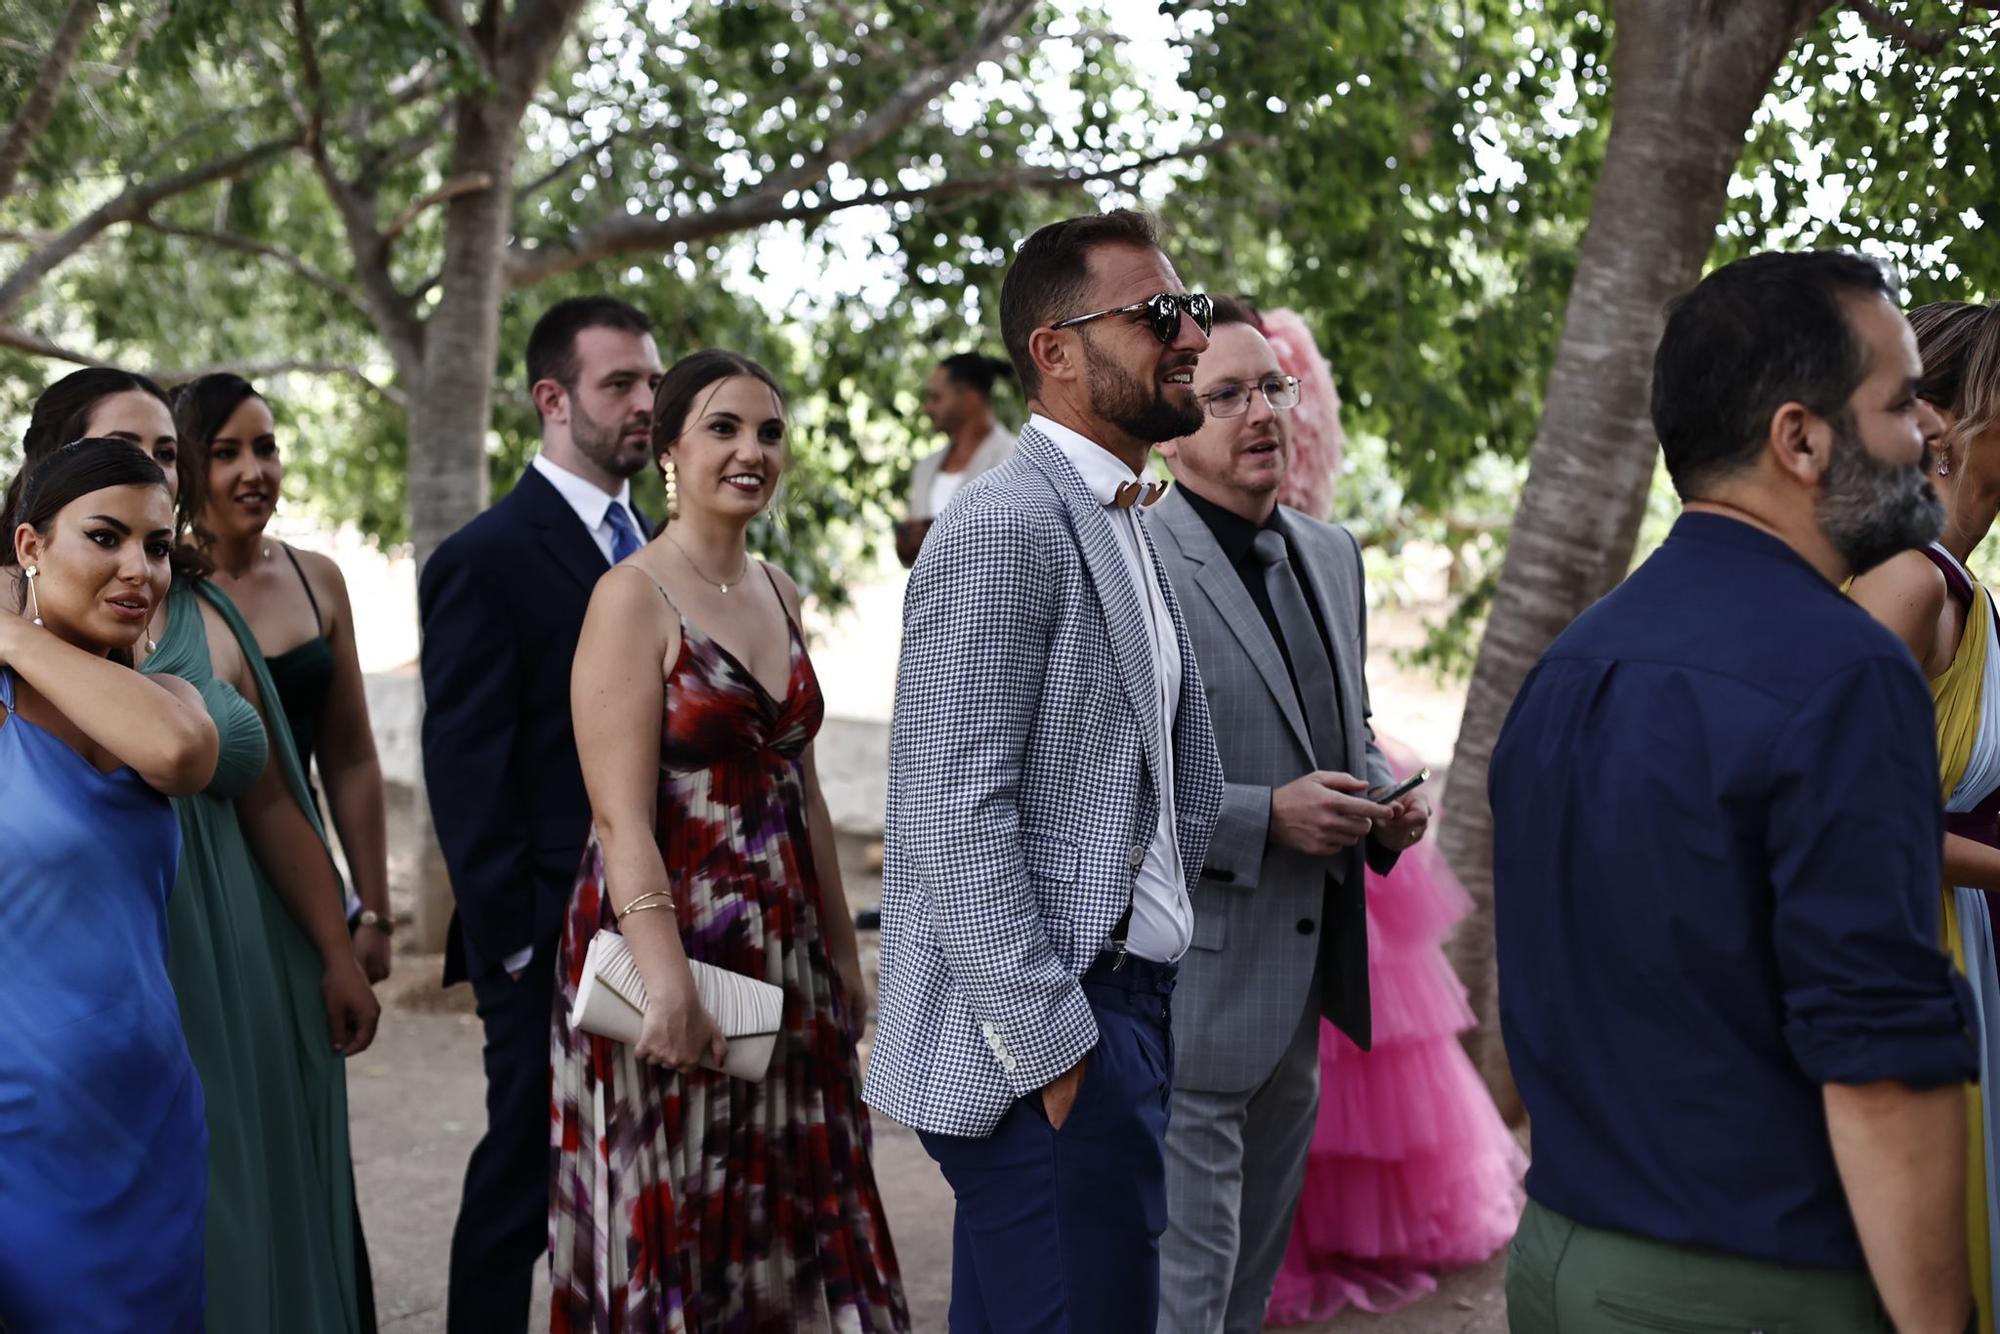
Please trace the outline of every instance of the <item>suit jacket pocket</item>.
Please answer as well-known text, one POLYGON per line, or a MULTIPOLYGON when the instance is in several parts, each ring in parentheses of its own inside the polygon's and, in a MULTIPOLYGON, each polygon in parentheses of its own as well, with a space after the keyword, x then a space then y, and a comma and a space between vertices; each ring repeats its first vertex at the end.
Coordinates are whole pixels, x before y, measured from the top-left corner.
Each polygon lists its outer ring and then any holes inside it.
POLYGON ((1203 903, 1204 895, 1197 893, 1194 900, 1193 924, 1191 948, 1218 951, 1226 946, 1229 922, 1225 900, 1208 907, 1203 903))
POLYGON ((1032 880, 1043 883, 1072 883, 1076 879, 1080 853, 1079 846, 1075 841, 1058 835, 1028 832, 1023 838, 1025 864, 1032 880))

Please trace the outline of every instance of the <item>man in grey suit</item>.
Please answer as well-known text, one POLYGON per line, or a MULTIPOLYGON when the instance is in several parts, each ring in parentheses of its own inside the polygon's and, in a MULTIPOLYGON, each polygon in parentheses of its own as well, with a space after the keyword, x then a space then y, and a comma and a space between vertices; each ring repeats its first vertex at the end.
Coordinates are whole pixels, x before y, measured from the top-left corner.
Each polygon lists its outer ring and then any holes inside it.
POLYGON ((1260 1330, 1300 1193, 1319 1097, 1318 1033, 1323 1014, 1365 1050, 1371 1043, 1363 862, 1383 872, 1427 830, 1428 806, 1416 793, 1384 805, 1368 798, 1392 781, 1369 725, 1365 615, 1359 547, 1347 531, 1276 504, 1290 454, 1289 411, 1299 400, 1298 381, 1284 374, 1248 305, 1219 297, 1210 347, 1197 366, 1196 390, 1207 416, 1199 432, 1162 447, 1179 484, 1154 512, 1161 559, 1182 602, 1215 722, 1226 782, 1220 819, 1195 896, 1193 946, 1182 964, 1176 1003, 1178 1061, 1167 1142, 1169 1223, 1162 1254, 1161 1334, 1232 1334, 1260 1330))
POLYGON ((1158 1243, 1167 1221, 1164 1138, 1172 1087, 1171 1001, 1178 965, 1195 928, 1190 901, 1222 800, 1223 776, 1193 649, 1143 516, 1162 488, 1143 475, 1152 445, 1200 426, 1191 373, 1206 343, 1208 299, 1184 290, 1144 215, 1121 211, 1044 226, 1023 243, 1002 286, 1002 332, 1033 412, 1011 460, 967 485, 925 540, 908 587, 893 729, 885 842, 880 1017, 864 1090, 871 1107, 914 1128, 954 1189, 952 1334, 996 1334, 1059 1329, 1098 1334, 1153 1334, 1159 1289, 1158 1243))

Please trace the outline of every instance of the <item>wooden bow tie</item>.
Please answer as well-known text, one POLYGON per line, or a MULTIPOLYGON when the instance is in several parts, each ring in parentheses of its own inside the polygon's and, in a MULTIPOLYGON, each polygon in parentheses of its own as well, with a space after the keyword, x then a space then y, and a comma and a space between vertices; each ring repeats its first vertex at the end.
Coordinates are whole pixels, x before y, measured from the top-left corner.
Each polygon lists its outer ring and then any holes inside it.
POLYGON ((1152 507, 1166 492, 1170 483, 1164 481, 1145 483, 1134 481, 1119 484, 1111 504, 1122 509, 1130 509, 1136 502, 1144 507, 1152 507))

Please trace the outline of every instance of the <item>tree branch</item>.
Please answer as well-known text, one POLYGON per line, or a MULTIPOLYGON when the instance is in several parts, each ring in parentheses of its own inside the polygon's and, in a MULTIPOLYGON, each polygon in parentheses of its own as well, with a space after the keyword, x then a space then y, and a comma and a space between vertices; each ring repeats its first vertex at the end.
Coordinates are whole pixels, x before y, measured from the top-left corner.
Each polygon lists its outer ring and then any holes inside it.
POLYGON ((537 194, 580 164, 588 161, 625 136, 625 132, 614 129, 599 139, 594 140, 556 163, 530 182, 517 186, 514 193, 515 203, 520 203, 537 194))
POLYGON ((272 259, 311 285, 345 303, 365 318, 370 315, 365 299, 358 291, 315 268, 290 251, 234 233, 166 224, 149 216, 135 220, 135 224, 164 235, 201 242, 221 248, 272 259))
POLYGON ((1866 25, 1882 36, 1926 55, 1939 55, 1948 48, 1952 40, 1950 34, 1920 28, 1891 14, 1883 7, 1868 0, 1847 0, 1846 7, 1860 17, 1866 25))
POLYGON ((516 106, 524 107, 543 82, 561 42, 583 7, 583 0, 518 0, 513 13, 508 17, 497 43, 496 75, 504 91, 516 106))
POLYGON ((1012 190, 1059 191, 1099 181, 1125 178, 1171 161, 1192 159, 1248 141, 1224 137, 1116 165, 1093 169, 1059 168, 1018 168, 987 175, 956 178, 925 187, 874 191, 846 199, 784 204, 786 195, 764 186, 701 213, 665 219, 615 215, 575 234, 564 244, 541 247, 516 246, 509 252, 506 277, 510 291, 530 286, 614 255, 658 252, 779 222, 818 221, 851 209, 909 203, 934 205, 1012 190))
POLYGON ((313 28, 304 0, 291 0, 301 66, 310 99, 303 139, 307 153, 335 209, 347 238, 364 305, 384 339, 397 366, 407 371, 419 361, 422 329, 397 286, 389 265, 389 242, 377 225, 376 198, 371 187, 344 180, 332 161, 323 139, 325 99, 313 38, 313 28))
POLYGON ((851 162, 880 144, 913 120, 926 106, 999 48, 1034 8, 1037 0, 1001 0, 982 14, 971 40, 955 48, 945 60, 917 72, 880 106, 863 113, 846 131, 829 139, 821 151, 791 171, 772 179, 766 186, 780 193, 804 188, 822 180, 834 164, 851 162))
POLYGON ((112 225, 141 218, 162 200, 211 183, 238 177, 281 153, 297 147, 302 138, 295 134, 265 141, 178 173, 130 184, 121 193, 72 225, 47 245, 33 253, 0 284, 0 317, 13 310, 40 280, 112 225))
POLYGON ((349 379, 401 410, 408 410, 408 398, 401 389, 377 381, 356 365, 328 360, 278 358, 226 361, 188 368, 153 368, 149 373, 154 380, 168 386, 183 384, 208 374, 231 373, 251 380, 281 374, 313 374, 349 379))
POLYGON ((381 233, 381 240, 385 245, 391 242, 427 209, 465 195, 477 193, 493 188, 494 180, 490 173, 472 172, 449 180, 437 189, 405 206, 381 233))
POLYGON ((71 67, 98 12, 97 0, 70 0, 25 100, 0 141, 0 200, 10 194, 33 145, 38 141, 53 113, 71 67))
POLYGON ((480 72, 490 78, 493 72, 488 53, 465 19, 461 0, 426 0, 426 9, 447 28, 456 43, 480 72))
MULTIPOLYGON (((287 373, 327 375, 351 379, 398 408, 407 410, 407 397, 400 389, 379 383, 354 364, 327 360, 279 358, 235 360, 188 368, 149 368, 147 373, 158 382, 170 387, 213 373, 229 372, 249 378, 287 373)), ((71 364, 90 367, 109 365, 103 358, 59 345, 43 337, 12 326, 0 325, 0 346, 71 364)))

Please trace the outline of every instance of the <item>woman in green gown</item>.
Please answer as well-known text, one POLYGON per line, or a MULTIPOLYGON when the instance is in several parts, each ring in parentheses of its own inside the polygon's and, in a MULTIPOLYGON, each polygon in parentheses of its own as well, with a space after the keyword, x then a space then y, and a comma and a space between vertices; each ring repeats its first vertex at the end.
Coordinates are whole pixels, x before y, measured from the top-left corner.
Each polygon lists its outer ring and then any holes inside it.
MULTIPOLYGON (((173 802, 183 835, 180 866, 168 911, 171 974, 191 1055, 204 1087, 210 1142, 206 1259, 210 1333, 362 1334, 374 1324, 358 1297, 344 1059, 371 1041, 379 1009, 352 954, 342 916, 342 894, 286 727, 266 728, 259 705, 276 696, 250 634, 226 597, 201 578, 199 559, 182 556, 168 597, 141 645, 141 670, 178 676, 198 688, 217 726, 222 748, 216 774, 205 792, 173 802)), ((92 431, 131 440, 174 472, 172 416, 157 385, 126 373, 93 368, 58 381, 37 402, 23 446, 30 457, 92 431)))

